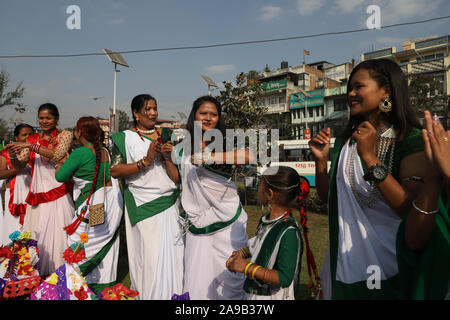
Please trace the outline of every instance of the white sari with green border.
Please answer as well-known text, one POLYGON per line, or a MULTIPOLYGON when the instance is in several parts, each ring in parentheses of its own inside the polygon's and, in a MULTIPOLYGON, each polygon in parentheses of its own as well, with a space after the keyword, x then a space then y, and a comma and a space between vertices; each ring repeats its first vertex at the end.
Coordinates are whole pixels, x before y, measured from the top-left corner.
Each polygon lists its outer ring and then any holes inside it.
POLYGON ((184 292, 189 292, 190 298, 197 300, 241 300, 246 298, 243 286, 245 278, 242 273, 232 273, 226 267, 226 261, 233 251, 247 246, 248 241, 246 230, 247 214, 243 209, 234 182, 229 180, 229 176, 213 170, 205 166, 195 167, 190 161, 190 155, 183 155, 181 165, 182 189, 182 203, 190 227, 186 235, 185 268, 184 292))
MULTIPOLYGON (((170 300, 173 294, 182 294, 183 274, 184 239, 180 237, 181 233, 180 205, 178 200, 179 192, 178 188, 168 175, 164 164, 156 156, 150 167, 124 179, 125 220, 130 276, 132 289, 139 291, 138 300, 170 300)), ((111 138, 127 164, 135 163, 145 156, 152 140, 145 137, 141 138, 135 131, 126 130, 115 134, 111 138)))

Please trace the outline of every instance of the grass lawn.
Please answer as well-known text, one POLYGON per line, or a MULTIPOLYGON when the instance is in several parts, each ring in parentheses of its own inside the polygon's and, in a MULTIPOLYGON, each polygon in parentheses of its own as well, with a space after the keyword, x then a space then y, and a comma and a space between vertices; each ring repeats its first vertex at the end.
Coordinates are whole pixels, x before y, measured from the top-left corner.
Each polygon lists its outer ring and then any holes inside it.
MULTIPOLYGON (((328 241, 329 237, 328 230, 328 217, 325 215, 312 212, 308 212, 308 220, 307 224, 309 228, 309 238, 311 249, 314 255, 319 275, 328 247, 328 241)), ((123 283, 125 286, 130 287, 130 281, 128 271, 128 259, 126 249, 126 244, 124 223, 122 223, 121 236, 120 241, 121 241, 119 257, 118 272, 118 281, 123 283)), ((306 264, 306 250, 304 245, 300 277, 300 281, 298 290, 295 297, 300 300, 311 299, 311 294, 307 285, 309 281, 308 272, 306 264)), ((257 224, 262 213, 261 206, 245 206, 244 208, 248 215, 247 232, 249 239, 255 235, 257 224)), ((294 210, 294 216, 297 222, 299 222, 299 214, 298 210, 294 210)))

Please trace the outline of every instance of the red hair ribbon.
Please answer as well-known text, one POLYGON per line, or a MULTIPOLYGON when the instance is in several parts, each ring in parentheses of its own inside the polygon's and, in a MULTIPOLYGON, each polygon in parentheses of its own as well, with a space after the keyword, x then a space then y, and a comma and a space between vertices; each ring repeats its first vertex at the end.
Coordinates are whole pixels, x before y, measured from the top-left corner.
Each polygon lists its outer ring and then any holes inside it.
POLYGON ((302 227, 305 241, 306 249, 306 255, 308 271, 309 279, 308 287, 310 288, 312 297, 316 297, 318 294, 320 298, 322 298, 322 294, 320 282, 320 278, 317 271, 317 267, 314 256, 311 249, 308 236, 307 217, 306 205, 305 200, 308 196, 310 192, 309 184, 306 182, 301 182, 300 187, 301 195, 298 196, 298 201, 297 201, 300 213, 300 223, 302 227), (315 284, 312 275, 314 273, 315 284))

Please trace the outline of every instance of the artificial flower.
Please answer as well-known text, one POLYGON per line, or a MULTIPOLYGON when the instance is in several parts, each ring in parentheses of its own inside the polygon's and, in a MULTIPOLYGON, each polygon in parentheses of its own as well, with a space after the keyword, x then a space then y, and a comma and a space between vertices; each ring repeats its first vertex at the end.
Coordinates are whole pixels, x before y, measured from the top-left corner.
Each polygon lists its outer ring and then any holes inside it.
POLYGON ((71 246, 70 246, 65 250, 63 254, 63 258, 70 264, 74 263, 78 263, 84 259, 86 257, 85 254, 84 245, 83 247, 82 243, 78 243, 78 246, 74 249, 73 247, 77 245, 77 243, 76 243, 71 246), (81 250, 78 250, 80 246, 81 250))
POLYGON ((22 240, 22 239, 27 241, 31 239, 32 238, 32 234, 31 231, 25 231, 21 233, 19 237, 20 240, 22 240))
POLYGON ((10 247, 5 246, 1 246, 3 247, 0 247, 0 258, 4 258, 11 259, 12 257, 12 253, 10 247))
POLYGON ((80 236, 80 241, 83 243, 87 243, 89 238, 88 239, 88 234, 86 233, 81 233, 80 236))
POLYGON ((19 239, 19 237, 21 233, 19 231, 15 231, 9 235, 9 239, 14 242, 14 241, 18 241, 19 239))
POLYGON ((50 284, 57 285, 59 278, 57 274, 55 273, 54 273, 45 281, 50 284))
POLYGON ((139 293, 140 292, 131 290, 120 283, 118 283, 112 287, 104 289, 101 293, 102 296, 104 300, 135 300, 135 298, 139 293))
POLYGON ((74 293, 75 297, 79 300, 86 300, 88 297, 88 295, 86 291, 82 285, 79 290, 74 291, 74 293))

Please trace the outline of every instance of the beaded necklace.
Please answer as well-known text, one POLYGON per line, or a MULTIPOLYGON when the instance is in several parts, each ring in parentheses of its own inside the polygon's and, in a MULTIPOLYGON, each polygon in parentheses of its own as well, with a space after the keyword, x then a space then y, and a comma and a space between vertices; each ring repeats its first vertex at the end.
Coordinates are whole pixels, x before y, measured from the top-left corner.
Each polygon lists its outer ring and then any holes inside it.
POLYGON ((141 133, 141 132, 145 134, 147 134, 152 133, 156 131, 156 132, 158 136, 157 140, 158 140, 161 145, 162 145, 162 140, 160 132, 158 130, 154 129, 148 131, 144 131, 140 130, 136 127, 135 126, 136 132, 137 132, 139 136, 142 141, 145 141, 142 136, 141 133))
POLYGON ((142 141, 146 141, 143 138, 141 133, 146 134, 150 134, 154 132, 155 132, 155 128, 147 131, 138 129, 136 125, 135 128, 135 129, 137 133, 142 141))
POLYGON ((283 214, 278 217, 274 219, 270 220, 267 218, 270 216, 270 212, 263 216, 262 218, 262 222, 259 226, 257 232, 257 236, 260 241, 264 235, 271 226, 276 222, 285 218, 291 214, 291 210, 289 209, 282 213, 283 214))
MULTIPOLYGON (((354 143, 349 146, 350 149, 345 168, 345 173, 347 177, 353 194, 360 206, 369 206, 378 200, 382 199, 382 195, 374 182, 369 182, 370 187, 368 192, 368 196, 366 197, 361 196, 356 189, 354 165, 357 153, 356 143, 354 143)), ((385 163, 389 148, 391 145, 391 150, 390 150, 387 168, 389 174, 392 173, 396 137, 393 125, 385 126, 385 127, 377 132, 377 141, 379 141, 377 153, 377 158, 383 163, 385 163)))
POLYGON ((153 134, 151 133, 155 132, 155 128, 148 130, 142 130, 137 128, 137 126, 134 128, 139 132, 145 134, 153 134))

